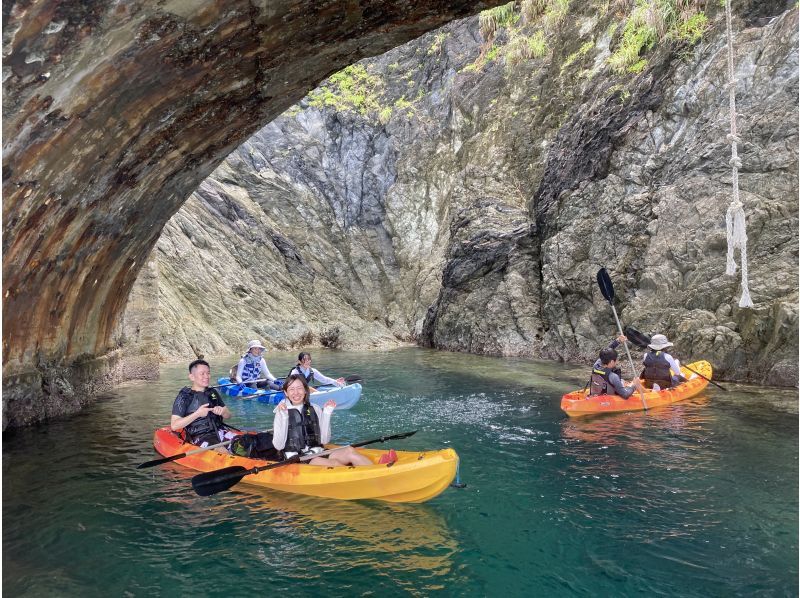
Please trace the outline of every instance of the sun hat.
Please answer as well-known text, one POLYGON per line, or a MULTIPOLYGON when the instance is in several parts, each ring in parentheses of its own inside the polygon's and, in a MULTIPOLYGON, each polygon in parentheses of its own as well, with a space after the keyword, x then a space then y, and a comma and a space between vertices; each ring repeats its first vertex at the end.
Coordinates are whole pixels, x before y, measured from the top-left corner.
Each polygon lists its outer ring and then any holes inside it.
POLYGON ((647 346, 654 350, 661 350, 667 347, 673 346, 673 343, 669 342, 666 336, 661 334, 656 334, 651 337, 651 343, 647 346))
POLYGON ((267 348, 260 344, 260 341, 256 340, 253 340, 248 343, 248 347, 247 350, 249 351, 253 348, 258 348, 265 349, 267 348))

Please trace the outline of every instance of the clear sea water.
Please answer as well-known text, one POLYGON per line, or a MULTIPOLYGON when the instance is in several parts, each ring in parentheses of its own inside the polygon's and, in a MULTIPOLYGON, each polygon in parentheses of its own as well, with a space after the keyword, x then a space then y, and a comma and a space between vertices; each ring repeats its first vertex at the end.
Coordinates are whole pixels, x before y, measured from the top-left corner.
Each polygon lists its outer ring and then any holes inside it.
MULTIPOLYGON (((325 500, 239 486, 207 499, 195 495, 189 483, 193 473, 176 464, 136 471, 137 464, 157 457, 151 446, 153 429, 168 422, 173 398, 186 380, 184 366, 165 366, 157 383, 128 383, 76 416, 3 435, 3 589, 7 596, 267 596, 287 593, 296 596, 798 596, 798 392, 728 384, 730 393, 711 388, 696 399, 648 412, 569 420, 559 409, 560 395, 585 383, 585 368, 524 360, 490 358, 409 348, 379 353, 313 351, 314 365, 328 375, 362 375, 365 393, 356 408, 333 415, 334 441, 353 441, 414 429, 418 434, 391 446, 414 450, 451 446, 459 452, 464 489, 451 488, 429 503, 403 505, 325 500)), ((266 430, 272 422, 272 406, 229 398, 237 427, 266 430)), ((272 372, 283 375, 293 362, 293 353, 267 353, 272 372)), ((224 376, 234 357, 212 363, 214 376, 224 376)))

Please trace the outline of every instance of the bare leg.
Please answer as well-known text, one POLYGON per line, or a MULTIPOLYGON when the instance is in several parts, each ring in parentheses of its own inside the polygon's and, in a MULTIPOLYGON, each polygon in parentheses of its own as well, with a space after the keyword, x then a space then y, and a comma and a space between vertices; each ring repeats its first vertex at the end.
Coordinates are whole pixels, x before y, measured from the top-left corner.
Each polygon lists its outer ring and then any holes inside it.
POLYGON ((319 465, 332 467, 352 465, 354 466, 371 465, 375 464, 369 458, 359 453, 353 447, 348 447, 341 450, 331 453, 327 458, 319 457, 312 459, 309 463, 313 465, 319 465))

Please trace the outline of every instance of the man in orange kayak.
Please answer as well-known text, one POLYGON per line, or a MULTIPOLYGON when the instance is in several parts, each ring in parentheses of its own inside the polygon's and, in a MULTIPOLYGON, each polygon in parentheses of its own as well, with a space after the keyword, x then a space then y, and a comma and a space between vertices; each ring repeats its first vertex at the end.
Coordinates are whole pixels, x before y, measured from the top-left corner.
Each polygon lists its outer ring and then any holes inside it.
POLYGON ((183 387, 174 401, 171 418, 171 427, 173 431, 185 430, 191 443, 203 447, 232 438, 233 434, 226 430, 223 420, 230 417, 231 413, 216 390, 208 388, 210 381, 210 366, 206 361, 199 359, 192 362, 189 366, 189 378, 192 382, 191 387, 183 387))
POLYGON ((606 395, 617 395, 624 399, 628 399, 633 393, 642 390, 642 385, 639 379, 635 378, 629 385, 625 384, 621 377, 621 372, 617 366, 618 354, 615 347, 628 339, 622 334, 608 346, 600 351, 599 357, 593 367, 590 382, 590 389, 589 396, 606 395))

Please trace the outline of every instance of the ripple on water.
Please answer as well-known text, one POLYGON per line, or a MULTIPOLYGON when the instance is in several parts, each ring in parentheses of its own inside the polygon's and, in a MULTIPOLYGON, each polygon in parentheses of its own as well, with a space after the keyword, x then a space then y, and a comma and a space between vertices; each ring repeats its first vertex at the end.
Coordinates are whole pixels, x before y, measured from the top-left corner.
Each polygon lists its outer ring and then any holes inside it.
MULTIPOLYGON (((177 389, 186 382, 184 367, 165 367, 157 384, 127 385, 74 418, 4 436, 4 589, 11 595, 154 595, 176 595, 193 584, 216 580, 196 593, 210 595, 221 586, 260 593, 302 590, 310 595, 532 595, 705 595, 797 594, 797 422, 781 406, 798 398, 770 396, 768 401, 735 388, 728 394, 714 392, 661 410, 582 420, 567 419, 559 410, 560 394, 575 385, 560 366, 411 350, 383 354, 315 352, 315 361, 323 371, 362 374, 365 394, 356 409, 334 413, 333 434, 336 441, 355 441, 408 430, 420 430, 411 438, 390 443, 396 449, 424 450, 450 446, 458 450, 464 490, 450 489, 429 503, 414 505, 331 501, 268 491, 240 484, 231 491, 202 499, 191 491, 191 472, 176 464, 135 471, 136 464, 153 458, 152 429, 166 424, 177 389)), ((229 399, 237 427, 266 430, 273 420, 271 406, 229 399)), ((268 354, 272 371, 285 371, 297 355, 268 354)))

